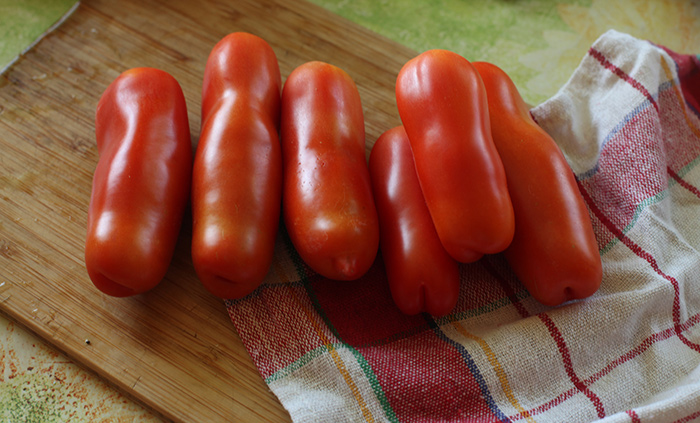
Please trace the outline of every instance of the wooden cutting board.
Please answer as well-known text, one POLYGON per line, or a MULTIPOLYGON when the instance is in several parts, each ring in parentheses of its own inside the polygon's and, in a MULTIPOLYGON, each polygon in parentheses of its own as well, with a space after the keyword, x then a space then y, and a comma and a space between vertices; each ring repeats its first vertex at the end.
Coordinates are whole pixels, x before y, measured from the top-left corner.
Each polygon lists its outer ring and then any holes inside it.
POLYGON ((215 298, 202 288, 192 268, 189 252, 190 227, 185 223, 171 268, 164 282, 152 292, 132 298, 117 299, 104 296, 93 287, 84 269, 83 246, 92 175, 98 159, 94 139, 94 108, 102 92, 119 73, 130 67, 151 66, 168 71, 179 81, 185 92, 194 144, 199 130, 200 90, 205 61, 215 42, 232 31, 249 31, 266 39, 277 52, 283 79, 297 66, 312 59, 330 62, 346 70, 358 84, 366 116, 367 152, 380 133, 399 123, 393 92, 395 78, 401 66, 415 53, 305 1, 265 0, 212 1, 119 1, 83 1, 76 11, 61 27, 43 40, 0 78, 0 310, 166 418, 185 422, 289 422, 288 414, 264 384, 235 331, 222 300, 215 298))

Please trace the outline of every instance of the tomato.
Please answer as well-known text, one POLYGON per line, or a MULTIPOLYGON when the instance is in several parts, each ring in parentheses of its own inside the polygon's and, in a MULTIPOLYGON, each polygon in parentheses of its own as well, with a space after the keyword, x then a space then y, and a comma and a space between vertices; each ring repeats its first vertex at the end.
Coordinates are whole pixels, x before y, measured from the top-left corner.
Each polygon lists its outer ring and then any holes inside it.
POLYGON ((380 248, 393 300, 402 312, 410 315, 425 312, 438 316, 450 313, 458 300, 460 279, 458 262, 447 253, 439 239, 424 199, 416 173, 413 156, 405 130, 401 125, 385 132, 378 138, 371 151, 369 166, 380 226, 380 248))
POLYGON ((296 68, 287 78, 282 93, 281 137, 283 160, 283 216, 286 229, 293 244, 300 256, 312 270, 330 279, 351 280, 362 276, 372 264, 377 254, 379 238, 378 218, 373 198, 365 150, 364 119, 360 96, 355 83, 347 73, 338 67, 322 62, 308 62, 296 68))
POLYGON ((440 240, 450 255, 460 262, 474 262, 483 255, 501 252, 510 244, 514 233, 514 218, 503 166, 492 140, 486 95, 482 81, 469 61, 457 54, 444 50, 429 50, 408 61, 399 72, 396 84, 396 98, 399 115, 411 144, 420 185, 440 240))
POLYGON ((589 214, 571 169, 563 154, 555 142, 531 117, 528 106, 523 100, 508 75, 496 66, 488 63, 474 63, 486 87, 494 141, 506 170, 509 190, 515 212, 515 233, 513 241, 504 254, 515 273, 536 300, 546 305, 554 306, 569 300, 589 297, 599 288, 602 278, 602 264, 589 214))
POLYGON ((136 68, 124 72, 110 84, 101 97, 97 105, 95 126, 99 159, 94 175, 88 215, 85 255, 85 263, 90 278, 98 289, 109 295, 123 297, 142 293, 155 287, 165 276, 174 251, 189 197, 192 160, 191 141, 185 100, 178 82, 166 72, 151 68, 136 68))
POLYGON ((281 77, 275 52, 263 39, 251 34, 238 32, 230 34, 219 41, 211 51, 205 69, 202 96, 202 123, 200 137, 196 152, 192 180, 192 210, 193 220, 192 253, 193 263, 199 279, 210 292, 221 298, 240 298, 250 293, 260 285, 269 271, 280 219, 282 175, 281 150, 278 134, 280 106, 281 77))

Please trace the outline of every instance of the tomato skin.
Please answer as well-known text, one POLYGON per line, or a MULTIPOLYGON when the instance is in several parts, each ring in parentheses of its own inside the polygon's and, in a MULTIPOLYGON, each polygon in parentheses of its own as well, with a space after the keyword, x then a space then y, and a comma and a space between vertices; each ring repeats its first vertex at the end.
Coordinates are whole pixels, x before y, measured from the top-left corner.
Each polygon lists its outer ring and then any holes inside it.
POLYGON ((505 171, 492 140, 486 96, 481 79, 469 61, 455 53, 444 50, 429 50, 408 61, 399 72, 396 84, 396 97, 399 114, 409 138, 421 187, 441 242, 450 255, 460 262, 474 262, 483 255, 501 252, 510 244, 514 231, 513 211, 506 184, 505 171))
POLYGON ((192 161, 191 142, 185 99, 177 81, 166 72, 151 68, 134 68, 124 72, 109 85, 98 102, 95 121, 96 137, 99 159, 94 175, 89 209, 85 254, 85 264, 91 280, 98 289, 111 296, 124 297, 143 293, 155 287, 164 277, 172 258, 189 196, 192 161))
POLYGON ((483 79, 487 92, 494 141, 506 169, 509 189, 515 212, 515 233, 513 241, 504 254, 515 273, 535 299, 546 305, 555 306, 569 300, 585 298, 593 294, 599 288, 602 278, 602 264, 588 211, 579 190, 571 168, 554 140, 532 119, 527 105, 506 73, 493 64, 478 62, 473 64, 483 79))
POLYGON ((416 173, 413 156, 404 127, 398 126, 385 132, 377 139, 370 154, 369 167, 380 226, 380 249, 385 266, 388 280, 394 302, 403 313, 410 315, 425 312, 438 316, 449 313, 455 307, 459 294, 460 275, 458 262, 447 253, 439 239, 424 199, 416 173))
POLYGON ((335 66, 317 61, 303 64, 295 69, 287 78, 282 93, 281 135, 283 159, 283 216, 286 228, 292 242, 301 257, 312 270, 330 279, 349 280, 359 278, 369 269, 377 255, 379 238, 378 219, 372 193, 365 151, 364 117, 359 93, 354 82, 346 72, 335 66))
POLYGON ((205 70, 202 95, 202 127, 195 157, 192 181, 192 205, 193 221, 192 256, 195 269, 202 284, 213 294, 222 298, 240 298, 249 294, 261 284, 268 272, 272 260, 280 216, 282 175, 281 150, 278 134, 280 106, 281 77, 275 52, 263 39, 251 34, 239 32, 227 35, 216 44, 210 53, 205 70))

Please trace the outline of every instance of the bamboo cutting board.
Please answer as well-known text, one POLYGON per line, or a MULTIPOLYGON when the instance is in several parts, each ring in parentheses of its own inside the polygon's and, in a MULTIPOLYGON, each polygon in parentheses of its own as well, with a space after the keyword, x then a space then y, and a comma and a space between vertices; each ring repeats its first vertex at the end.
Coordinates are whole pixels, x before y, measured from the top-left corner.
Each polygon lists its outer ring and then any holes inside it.
POLYGON ((393 95, 394 81, 400 67, 415 53, 302 0, 178 1, 83 1, 73 15, 0 78, 0 310, 168 419, 189 422, 289 422, 289 416, 261 379, 229 320, 223 301, 208 294, 198 282, 189 257, 189 226, 185 223, 171 268, 163 283, 150 293, 120 300, 103 295, 93 287, 84 269, 83 246, 92 175, 98 159, 94 139, 94 108, 102 92, 117 75, 130 67, 151 66, 168 71, 182 84, 188 106, 194 144, 199 130, 200 90, 205 61, 215 42, 232 31, 249 31, 266 39, 277 53, 283 79, 297 66, 309 60, 324 60, 345 69, 357 82, 365 111, 368 150, 381 132, 399 123, 393 95))

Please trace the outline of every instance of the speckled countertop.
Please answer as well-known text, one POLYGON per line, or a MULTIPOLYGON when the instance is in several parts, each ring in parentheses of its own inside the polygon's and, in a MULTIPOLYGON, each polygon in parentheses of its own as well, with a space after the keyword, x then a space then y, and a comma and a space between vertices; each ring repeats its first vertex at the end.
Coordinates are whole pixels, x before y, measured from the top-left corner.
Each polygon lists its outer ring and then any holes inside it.
MULTIPOLYGON (((519 2, 447 0, 428 2, 420 0, 312 0, 317 4, 419 51, 431 48, 446 48, 457 52, 472 60, 491 61, 498 64, 511 75, 527 100, 534 105, 550 97, 564 84, 592 42, 601 34, 611 28, 664 45, 680 53, 697 53, 700 45, 700 5, 697 1, 647 0, 569 0, 565 1, 523 0, 519 2)), ((161 422, 159 417, 134 402, 102 380, 14 322, 0 315, 0 422, 161 422)), ((15 57, 30 46, 77 3, 72 0, 0 0, 0 70, 10 64, 15 57)), ((5 282, 0 268, 0 287, 5 282)))
POLYGON ((85 369, 12 321, 2 317, 0 323, 0 421, 5 422, 45 423, 80 422, 156 422, 162 421, 150 412, 123 395, 91 372, 85 369))

